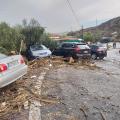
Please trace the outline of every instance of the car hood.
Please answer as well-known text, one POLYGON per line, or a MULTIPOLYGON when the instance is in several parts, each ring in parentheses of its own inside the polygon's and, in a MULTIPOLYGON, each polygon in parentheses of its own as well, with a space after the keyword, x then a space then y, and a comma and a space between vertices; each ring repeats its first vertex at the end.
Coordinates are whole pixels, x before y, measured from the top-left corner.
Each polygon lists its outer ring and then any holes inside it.
POLYGON ((32 55, 36 57, 43 57, 50 56, 51 55, 51 51, 49 50, 38 50, 36 51, 32 51, 32 55))

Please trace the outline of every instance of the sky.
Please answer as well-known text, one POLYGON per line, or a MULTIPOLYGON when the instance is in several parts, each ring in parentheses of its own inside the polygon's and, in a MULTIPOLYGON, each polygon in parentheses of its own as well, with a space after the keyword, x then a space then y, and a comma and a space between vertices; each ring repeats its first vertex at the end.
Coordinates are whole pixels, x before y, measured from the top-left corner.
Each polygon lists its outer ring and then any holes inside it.
POLYGON ((78 23, 76 20, 68 5, 67 0, 0 0, 0 22, 4 21, 10 24, 11 25, 15 25, 21 23, 23 19, 27 19, 28 21, 32 18, 34 18, 40 22, 41 26, 45 27, 46 31, 54 33, 68 32, 69 31, 80 30, 82 25, 86 28, 87 27, 95 26, 96 24, 96 20, 97 18, 97 23, 100 24, 103 22, 112 18, 120 16, 120 0, 69 0, 75 13, 78 20, 78 23))

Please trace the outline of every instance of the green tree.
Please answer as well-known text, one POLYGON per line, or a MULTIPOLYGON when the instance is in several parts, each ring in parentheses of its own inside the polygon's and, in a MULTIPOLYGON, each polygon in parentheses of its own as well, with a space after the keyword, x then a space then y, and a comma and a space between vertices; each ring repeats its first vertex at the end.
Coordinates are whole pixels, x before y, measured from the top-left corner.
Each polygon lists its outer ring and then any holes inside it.
POLYGON ((30 44, 35 44, 40 42, 40 39, 44 32, 44 28, 40 26, 39 22, 34 19, 31 19, 29 23, 25 22, 25 19, 23 22, 23 27, 21 31, 21 32, 24 36, 25 38, 25 42, 27 46, 32 45, 30 44))
POLYGON ((57 42, 52 40, 53 39, 50 39, 48 34, 44 33, 41 37, 40 43, 43 44, 51 50, 54 50, 57 46, 57 42))
POLYGON ((0 23, 0 52, 9 53, 7 52, 14 51, 19 52, 22 39, 26 45, 27 46, 34 44, 43 44, 52 50, 53 49, 55 48, 57 44, 55 43, 57 42, 55 42, 49 38, 48 34, 46 33, 45 32, 44 28, 40 26, 39 22, 34 19, 31 19, 29 23, 28 23, 24 18, 22 26, 21 24, 20 26, 19 24, 13 27, 12 27, 8 24, 4 22, 0 23))
POLYGON ((4 49, 5 52, 5 49, 8 53, 9 52, 13 50, 17 52, 18 51, 20 47, 20 42, 22 38, 23 40, 23 36, 24 35, 20 34, 20 32, 15 29, 17 28, 14 28, 10 27, 7 23, 3 22, 4 23, 0 23, 0 47, 4 49))
POLYGON ((95 39, 93 34, 91 33, 84 33, 84 36, 83 37, 86 42, 91 41, 89 42, 94 42, 95 39))

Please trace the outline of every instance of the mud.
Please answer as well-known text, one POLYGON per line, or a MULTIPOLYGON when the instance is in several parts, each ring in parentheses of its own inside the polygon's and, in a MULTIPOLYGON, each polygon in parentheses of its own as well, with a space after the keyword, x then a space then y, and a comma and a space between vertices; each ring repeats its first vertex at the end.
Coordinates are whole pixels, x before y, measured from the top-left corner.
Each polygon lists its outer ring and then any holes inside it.
POLYGON ((42 120, 120 120, 120 93, 119 95, 120 87, 120 77, 119 57, 114 57, 118 52, 114 50, 109 53, 111 56, 109 59, 107 58, 103 60, 79 62, 65 62, 63 58, 58 57, 54 57, 49 59, 48 58, 39 60, 36 60, 29 63, 29 67, 28 74, 21 79, 10 85, 2 89, 0 93, 1 94, 0 101, 0 120, 29 120, 29 114, 30 106, 34 101, 38 101, 40 104, 39 109, 40 107, 40 114, 42 120), (43 81, 39 80, 40 74, 46 72, 47 72, 43 81))
POLYGON ((59 120, 65 120, 72 116, 74 118, 77 120, 102 120, 106 119, 111 120, 119 120, 120 118, 120 106, 119 98, 120 100, 119 92, 120 88, 119 86, 120 82, 119 79, 115 78, 112 76, 107 75, 102 69, 98 69, 90 70, 89 68, 83 69, 80 68, 76 69, 71 66, 67 66, 69 67, 65 67, 52 71, 50 71, 48 75, 47 73, 46 80, 45 79, 44 82, 42 90, 42 94, 46 96, 50 96, 58 98, 61 102, 58 104, 43 106, 42 109, 42 120, 59 120))

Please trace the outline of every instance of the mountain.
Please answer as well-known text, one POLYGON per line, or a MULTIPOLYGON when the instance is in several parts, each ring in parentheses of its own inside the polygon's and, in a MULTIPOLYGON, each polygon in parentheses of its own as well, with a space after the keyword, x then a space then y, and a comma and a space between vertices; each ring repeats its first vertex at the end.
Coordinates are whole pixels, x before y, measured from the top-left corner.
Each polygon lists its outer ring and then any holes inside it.
MULTIPOLYGON (((120 39, 120 17, 116 17, 118 18, 114 18, 97 26, 96 27, 92 27, 84 29, 83 32, 86 33, 88 32, 94 34, 100 34, 102 38, 103 37, 111 37, 116 34, 117 35, 117 39, 120 39)), ((78 36, 82 35, 82 30, 79 31, 71 32, 68 33, 68 35, 78 36)))

